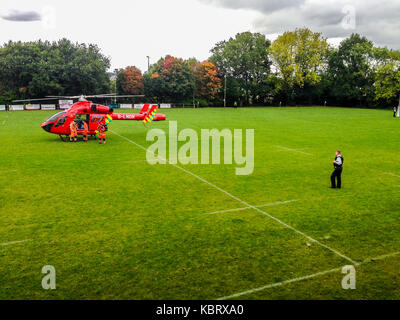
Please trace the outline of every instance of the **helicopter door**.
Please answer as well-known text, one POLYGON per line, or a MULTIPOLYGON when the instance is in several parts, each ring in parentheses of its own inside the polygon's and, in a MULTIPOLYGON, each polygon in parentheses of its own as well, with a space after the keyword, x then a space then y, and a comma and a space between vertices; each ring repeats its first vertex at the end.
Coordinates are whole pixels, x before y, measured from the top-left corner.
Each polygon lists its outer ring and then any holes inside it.
POLYGON ((84 127, 83 126, 83 121, 85 121, 88 125, 89 127, 89 122, 90 118, 89 115, 85 115, 80 114, 76 115, 74 120, 78 123, 78 133, 83 132, 84 127))

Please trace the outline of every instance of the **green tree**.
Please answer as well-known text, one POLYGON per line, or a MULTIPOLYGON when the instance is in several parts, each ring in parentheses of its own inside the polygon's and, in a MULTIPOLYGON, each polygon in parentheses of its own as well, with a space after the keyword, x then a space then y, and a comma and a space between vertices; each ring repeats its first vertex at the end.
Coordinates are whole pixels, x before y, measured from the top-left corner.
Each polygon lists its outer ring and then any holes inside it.
POLYGON ((331 100, 340 105, 359 106, 372 104, 374 100, 374 89, 373 85, 375 80, 374 69, 373 67, 376 62, 374 55, 374 47, 372 42, 365 38, 353 33, 350 37, 342 41, 338 49, 333 51, 329 58, 328 74, 331 100))
POLYGON ((14 99, 19 98, 43 97, 47 95, 67 95, 104 93, 108 91, 110 82, 107 70, 110 65, 110 59, 104 56, 96 45, 75 44, 65 38, 56 42, 41 41, 31 42, 9 42, 0 48, 0 95, 14 99))
POLYGON ((264 35, 258 33, 244 32, 236 35, 235 38, 231 38, 227 41, 218 42, 211 51, 212 55, 209 60, 216 65, 221 72, 223 77, 227 76, 227 84, 229 96, 228 99, 232 100, 241 99, 247 104, 259 100, 263 100, 268 94, 268 84, 267 80, 270 73, 270 64, 268 48, 270 47, 270 41, 266 39, 264 35), (235 96, 230 95, 235 94, 235 96))
POLYGON ((326 68, 329 46, 326 39, 319 33, 314 33, 306 28, 301 29, 297 29, 293 32, 286 32, 275 40, 270 48, 271 56, 276 74, 278 78, 276 91, 283 91, 285 102, 293 101, 296 89, 305 89, 309 90, 321 82, 322 78, 322 74, 326 68))
POLYGON ((381 100, 388 105, 392 106, 396 104, 398 101, 400 93, 400 51, 395 51, 389 50, 385 48, 376 48, 375 51, 375 57, 377 62, 375 69, 375 81, 374 85, 375 89, 375 100, 381 100))
POLYGON ((185 61, 180 58, 176 58, 168 55, 164 58, 162 58, 155 64, 150 67, 149 71, 145 74, 144 79, 145 93, 148 98, 153 100, 169 102, 182 102, 193 101, 194 85, 193 71, 191 67, 190 61, 185 61))

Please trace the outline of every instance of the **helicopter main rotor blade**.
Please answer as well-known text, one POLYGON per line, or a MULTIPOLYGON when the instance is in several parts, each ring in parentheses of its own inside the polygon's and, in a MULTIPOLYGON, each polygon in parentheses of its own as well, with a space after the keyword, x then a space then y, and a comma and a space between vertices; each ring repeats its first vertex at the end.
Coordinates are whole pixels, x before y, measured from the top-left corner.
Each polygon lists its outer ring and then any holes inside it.
POLYGON ((87 95, 71 96, 67 96, 65 97, 76 98, 82 98, 80 97, 89 98, 98 97, 111 96, 115 96, 119 94, 115 93, 107 93, 105 94, 99 94, 87 95))
MULTIPOLYGON (((107 94, 103 94, 93 95, 90 97, 101 96, 114 96, 118 94, 116 93, 109 93, 107 94)), ((88 95, 87 97, 89 97, 88 95)))
POLYGON ((49 100, 68 99, 79 99, 83 97, 86 98, 128 98, 141 97, 145 97, 145 95, 126 95, 106 94, 103 94, 99 95, 95 95, 65 96, 46 96, 45 98, 35 99, 15 100, 11 101, 14 102, 24 102, 43 101, 49 100))
POLYGON ((123 98, 140 97, 145 97, 145 95, 121 95, 111 96, 107 96, 101 95, 103 96, 89 96, 89 98, 123 98))
POLYGON ((12 100, 12 102, 28 102, 39 101, 52 100, 56 100, 59 98, 52 98, 48 97, 50 98, 33 99, 19 100, 12 100))
POLYGON ((57 99, 61 98, 68 99, 77 99, 81 97, 82 96, 45 96, 48 98, 57 99))
POLYGON ((72 99, 87 98, 96 98, 115 97, 142 97, 142 95, 122 95, 120 96, 114 93, 110 93, 112 94, 107 94, 89 95, 70 96, 47 96, 45 97, 54 98, 67 98, 72 99))

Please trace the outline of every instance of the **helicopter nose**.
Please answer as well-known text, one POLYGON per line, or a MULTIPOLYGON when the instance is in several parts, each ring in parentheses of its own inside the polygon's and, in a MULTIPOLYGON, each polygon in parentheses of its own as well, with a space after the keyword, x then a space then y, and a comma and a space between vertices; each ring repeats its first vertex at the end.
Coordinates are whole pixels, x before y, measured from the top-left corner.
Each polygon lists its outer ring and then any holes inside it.
POLYGON ((47 124, 42 124, 43 131, 44 129, 45 131, 50 133, 52 128, 54 125, 54 123, 51 123, 47 124))

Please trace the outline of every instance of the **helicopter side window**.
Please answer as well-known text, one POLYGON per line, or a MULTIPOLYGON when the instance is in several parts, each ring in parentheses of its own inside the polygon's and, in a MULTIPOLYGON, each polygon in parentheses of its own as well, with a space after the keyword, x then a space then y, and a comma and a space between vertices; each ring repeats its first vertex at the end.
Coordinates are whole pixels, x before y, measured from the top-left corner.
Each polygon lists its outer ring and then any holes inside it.
POLYGON ((60 112, 52 116, 47 120, 45 121, 47 122, 51 122, 55 121, 62 115, 66 115, 66 112, 60 112))
POLYGON ((67 115, 65 115, 61 117, 56 124, 55 127, 59 127, 63 125, 64 125, 65 121, 66 121, 67 115))
POLYGON ((97 123, 101 122, 104 118, 104 116, 102 115, 92 115, 91 122, 93 123, 97 123))

